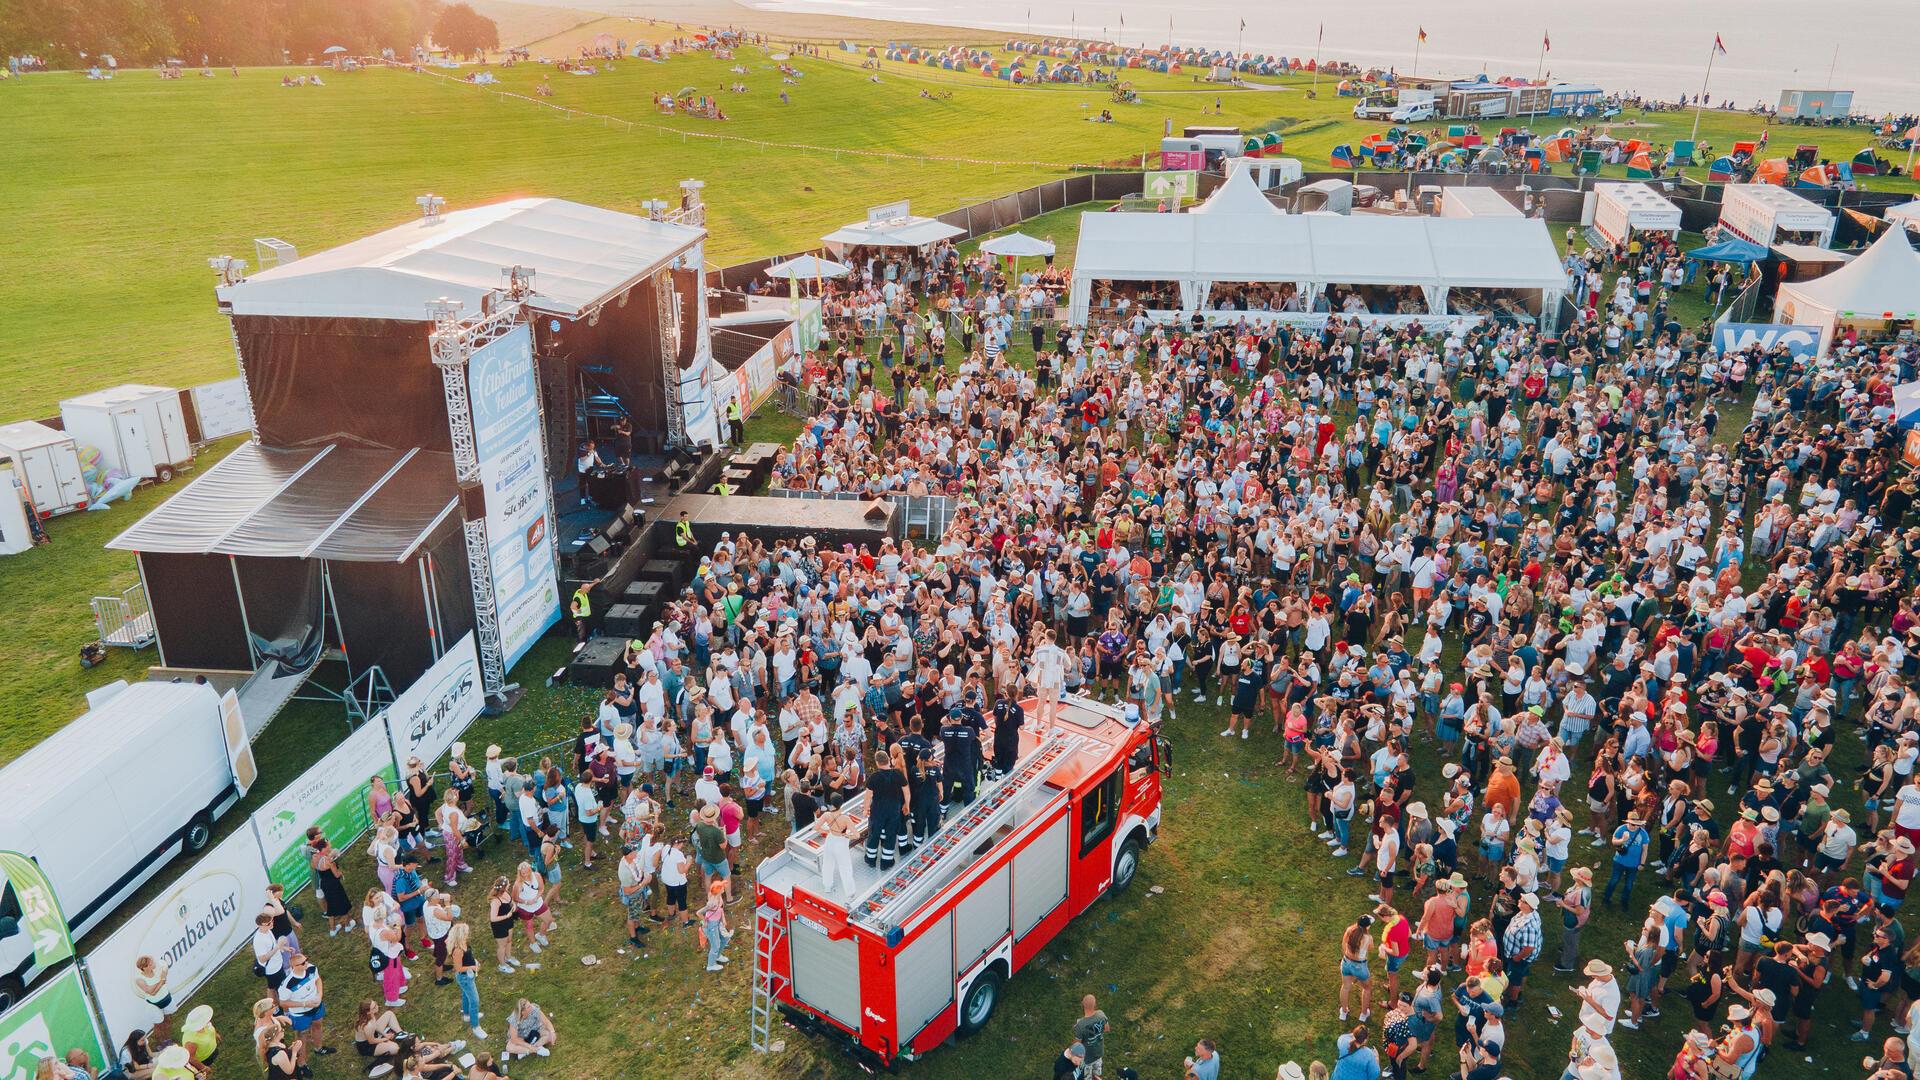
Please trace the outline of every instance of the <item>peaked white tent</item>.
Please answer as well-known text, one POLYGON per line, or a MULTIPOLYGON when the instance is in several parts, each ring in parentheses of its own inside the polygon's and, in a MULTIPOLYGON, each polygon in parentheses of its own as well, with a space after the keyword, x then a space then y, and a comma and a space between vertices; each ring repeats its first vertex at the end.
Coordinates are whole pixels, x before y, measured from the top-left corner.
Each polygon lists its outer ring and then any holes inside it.
POLYGON ((986 254, 1005 257, 1043 257, 1055 254, 1056 246, 1052 241, 1044 240, 1018 232, 992 238, 981 243, 978 249, 986 254))
POLYGON ((1775 300, 1775 322, 1821 326, 1820 354, 1825 356, 1841 326, 1873 332, 1888 332, 1894 324, 1920 322, 1920 252, 1916 252, 1902 229, 1888 229, 1858 258, 1832 273, 1810 281, 1782 285, 1775 300))
POLYGON ((1261 191, 1252 173, 1244 170, 1231 173, 1220 187, 1202 203, 1188 211, 1194 214, 1216 214, 1270 216, 1285 214, 1283 210, 1268 200, 1261 191))
POLYGON ((852 271, 846 265, 813 255, 804 255, 768 266, 764 274, 777 279, 792 279, 807 280, 843 277, 852 271))

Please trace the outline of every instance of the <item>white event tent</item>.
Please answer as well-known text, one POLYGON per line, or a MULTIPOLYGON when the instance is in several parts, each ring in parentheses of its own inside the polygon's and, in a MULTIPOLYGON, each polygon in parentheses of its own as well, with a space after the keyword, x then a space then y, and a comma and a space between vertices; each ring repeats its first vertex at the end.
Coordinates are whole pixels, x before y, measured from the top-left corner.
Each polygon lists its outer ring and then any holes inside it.
POLYGON ((1920 320, 1920 252, 1916 252, 1902 229, 1888 229, 1863 253, 1833 273, 1805 282, 1781 284, 1775 303, 1775 323, 1821 326, 1820 355, 1827 354, 1840 327, 1852 327, 1877 335, 1892 333, 1898 323, 1910 325, 1920 320))
POLYGON ((1522 218, 1446 219, 1416 216, 1285 214, 1254 191, 1264 210, 1232 194, 1232 180, 1195 211, 1186 214, 1090 212, 1082 215, 1070 299, 1070 320, 1079 325, 1087 322, 1097 281, 1171 283, 1178 286, 1181 312, 1199 311, 1215 284, 1295 284, 1312 304, 1331 285, 1419 286, 1431 313, 1445 313, 1449 288, 1495 288, 1537 293, 1549 331, 1568 282, 1544 222, 1522 218))
POLYGON ((940 241, 964 235, 965 230, 947 224, 936 219, 910 215, 850 224, 822 237, 827 249, 836 254, 855 247, 925 248, 940 241))

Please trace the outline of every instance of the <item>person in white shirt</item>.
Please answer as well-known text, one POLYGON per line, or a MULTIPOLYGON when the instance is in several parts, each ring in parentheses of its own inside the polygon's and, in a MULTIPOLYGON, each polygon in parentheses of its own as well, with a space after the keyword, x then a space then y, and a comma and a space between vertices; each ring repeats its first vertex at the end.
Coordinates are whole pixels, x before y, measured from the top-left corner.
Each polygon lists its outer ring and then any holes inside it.
POLYGON ((1043 729, 1051 727, 1057 719, 1059 707, 1064 688, 1067 665, 1072 661, 1067 653, 1056 644, 1052 630, 1042 631, 1041 643, 1033 654, 1030 670, 1037 694, 1037 724, 1043 729))
POLYGON ((274 1000, 277 1007, 280 1003, 279 990, 285 978, 285 970, 288 948, 287 944, 273 933, 273 916, 263 912, 256 917, 256 930, 252 936, 251 945, 257 973, 265 978, 269 996, 274 1000))
POLYGON ((1597 958, 1588 962, 1583 972, 1591 979, 1586 986, 1574 988, 1574 993, 1582 1002, 1579 1014, 1582 1029, 1596 1038, 1605 1039, 1612 1033, 1619 1016, 1622 991, 1611 966, 1604 961, 1597 958))

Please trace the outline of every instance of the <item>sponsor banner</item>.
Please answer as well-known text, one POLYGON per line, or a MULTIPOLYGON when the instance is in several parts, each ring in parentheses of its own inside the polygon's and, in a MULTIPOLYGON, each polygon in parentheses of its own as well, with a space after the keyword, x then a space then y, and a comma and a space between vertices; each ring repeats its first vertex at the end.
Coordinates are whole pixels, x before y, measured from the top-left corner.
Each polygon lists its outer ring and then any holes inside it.
POLYGON ((1160 152, 1162 171, 1197 171, 1205 168, 1205 150, 1164 150, 1160 152))
POLYGON ((157 1014, 136 992, 131 977, 136 959, 147 954, 168 965, 167 987, 175 1001, 184 1001, 235 954, 248 944, 254 929, 253 920, 263 899, 268 876, 254 830, 244 827, 210 849, 158 899, 141 908, 123 927, 86 955, 96 996, 111 1041, 117 1044, 133 1031, 151 1025, 157 1014))
POLYGON ((251 430, 253 417, 244 379, 237 377, 192 388, 191 395, 202 440, 207 441, 251 430))
POLYGON ((523 324, 471 354, 467 376, 476 447, 485 497, 489 556, 502 653, 507 668, 511 668, 561 615, 552 523, 547 519, 551 498, 540 419, 538 382, 532 358, 530 329, 523 324))
POLYGON ((1717 323, 1714 329, 1713 346, 1720 355, 1757 348, 1763 352, 1769 352, 1778 347, 1785 346, 1795 360, 1810 358, 1818 353, 1822 332, 1819 326, 1799 324, 1739 323, 1717 323))
MULTIPOLYGON (((484 690, 474 634, 470 631, 392 703, 384 714, 392 742, 393 761, 403 764, 415 754, 430 768, 482 710, 484 690)), ((438 808, 421 808, 429 816, 438 808)))
POLYGON ((273 881, 283 885, 290 895, 307 885, 312 875, 305 849, 307 828, 317 826, 337 849, 344 850, 365 833, 372 823, 367 795, 373 775, 381 775, 393 790, 398 783, 386 724, 373 721, 362 726, 254 814, 253 823, 273 881))
POLYGON ((85 1050, 96 1067, 116 1059, 103 1045, 77 968, 70 966, 0 1017, 0 1080, 33 1080, 42 1059, 61 1059, 74 1048, 85 1050))
POLYGON ((33 945, 35 965, 44 970, 73 955, 74 950, 67 920, 63 913, 52 885, 35 861, 16 852, 0 851, 0 895, 10 887, 20 910, 18 931, 33 945))
MULTIPOLYGON (((1197 194, 1197 172, 1182 169, 1172 171, 1150 171, 1144 174, 1143 194, 1155 198, 1173 198, 1181 200, 1192 200, 1197 194)), ((1168 166, 1168 170, 1174 170, 1174 166, 1168 166)))
POLYGON ((910 200, 900 200, 870 207, 867 211, 867 223, 875 223, 910 217, 910 200))

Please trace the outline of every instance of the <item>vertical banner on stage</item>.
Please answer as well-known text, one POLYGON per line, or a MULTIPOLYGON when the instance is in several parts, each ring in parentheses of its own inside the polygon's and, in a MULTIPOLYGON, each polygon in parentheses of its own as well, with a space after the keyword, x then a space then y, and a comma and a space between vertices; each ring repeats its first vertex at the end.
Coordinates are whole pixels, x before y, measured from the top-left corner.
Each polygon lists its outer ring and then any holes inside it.
POLYGON ((70 967, 0 1017, 0 1080, 32 1080, 42 1059, 61 1059, 74 1048, 85 1050, 96 1065, 114 1060, 104 1047, 77 968, 70 967))
POLYGON ((24 935, 33 947, 35 964, 44 970, 73 955, 74 950, 67 920, 59 904, 52 885, 38 865, 31 859, 13 851, 0 851, 0 895, 11 889, 19 910, 18 932, 24 935))
MULTIPOLYGON (((372 776, 379 775, 394 789, 398 783, 386 726, 376 721, 362 725, 305 773, 271 799, 252 816, 272 880, 284 886, 290 894, 306 886, 312 875, 305 849, 307 828, 317 825, 336 848, 343 851, 369 829, 372 820, 367 795, 372 776)), ((471 652, 471 634, 466 645, 471 652)))
POLYGON ((476 449, 486 501, 486 520, 493 589, 504 663, 509 670, 561 614, 552 522, 547 519, 551 495, 540 423, 538 379, 532 359, 531 330, 523 324, 471 354, 467 373, 476 449))
POLYGON ((123 927, 86 955, 94 990, 111 1039, 116 1043, 156 1020, 157 1013, 137 992, 130 976, 137 958, 146 954, 165 961, 169 969, 167 986, 175 1001, 184 1001, 250 940, 268 877, 254 830, 243 827, 209 850, 158 899, 143 907, 123 927))
POLYGON ((403 765, 416 754, 428 768, 443 754, 482 710, 484 691, 475 638, 470 631, 392 703, 385 712, 386 725, 391 737, 394 760, 403 765))

